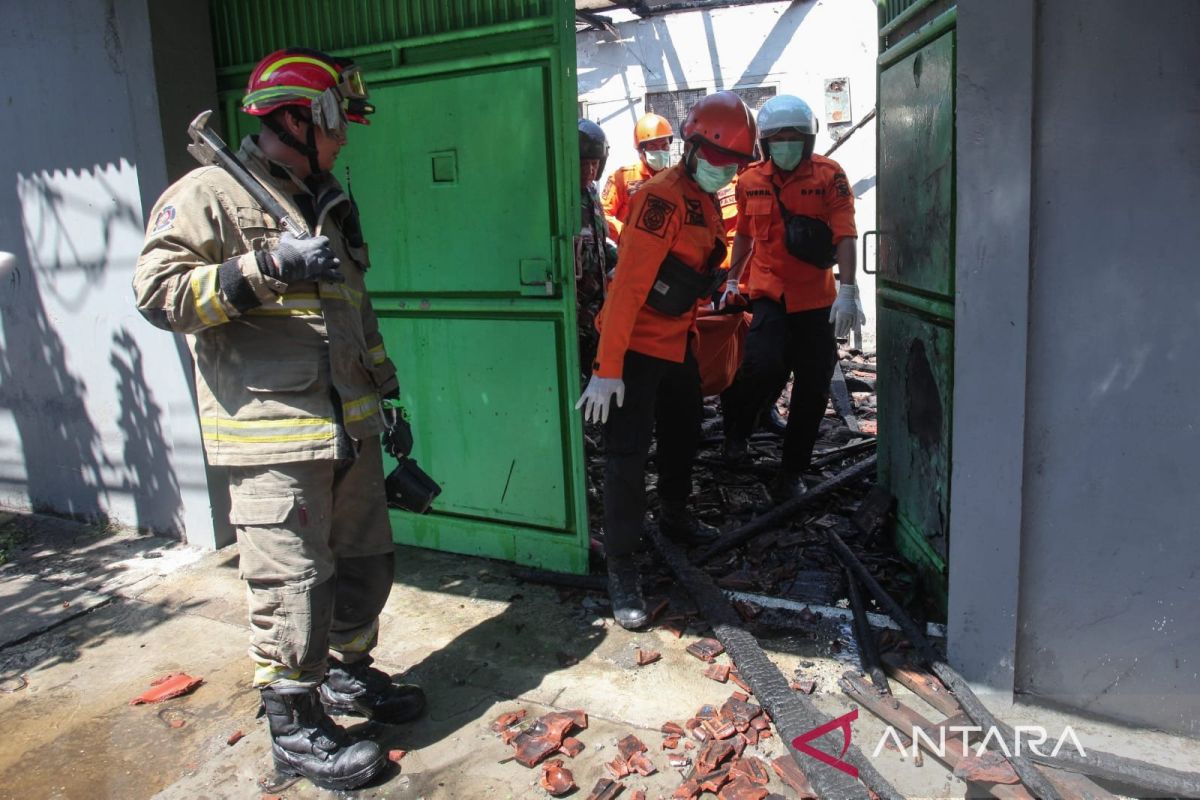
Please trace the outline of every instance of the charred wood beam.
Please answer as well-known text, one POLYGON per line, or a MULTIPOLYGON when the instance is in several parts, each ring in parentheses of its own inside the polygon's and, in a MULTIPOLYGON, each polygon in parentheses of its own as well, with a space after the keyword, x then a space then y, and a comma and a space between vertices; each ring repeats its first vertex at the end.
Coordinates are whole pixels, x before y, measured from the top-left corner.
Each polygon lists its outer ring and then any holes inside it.
POLYGON ((752 519, 740 527, 721 535, 719 539, 699 553, 695 560, 701 564, 720 554, 789 519, 801 511, 813 505, 831 492, 868 476, 874 472, 877 457, 872 455, 812 488, 803 495, 777 506, 768 512, 752 519))
POLYGON ((616 36, 618 33, 610 18, 589 11, 577 10, 575 13, 576 19, 586 24, 591 28, 596 30, 600 30, 610 34, 616 36))
POLYGON ((891 690, 880 660, 876 638, 868 620, 866 606, 856 578, 850 570, 845 569, 850 603, 853 612, 854 628, 859 650, 860 663, 881 696, 891 696, 891 690))
MULTIPOLYGON (((744 629, 742 621, 722 592, 707 574, 691 563, 680 548, 665 539, 655 526, 649 526, 649 538, 669 568, 695 602, 700 613, 713 628, 714 635, 725 648, 743 680, 748 682, 755 696, 772 719, 791 756, 800 764, 820 797, 835 800, 842 798, 868 799, 868 788, 884 800, 898 800, 901 796, 879 773, 857 747, 851 746, 843 758, 858 768, 861 784, 847 774, 805 756, 791 746, 794 740, 829 721, 807 697, 790 689, 787 679, 767 656, 753 636, 744 629)), ((835 729, 812 743, 829 752, 839 752, 842 745, 842 729, 835 729)))
POLYGON ((840 364, 835 364, 830 387, 831 398, 835 410, 852 432, 859 433, 859 426, 852 399, 847 386, 846 379, 840 364))

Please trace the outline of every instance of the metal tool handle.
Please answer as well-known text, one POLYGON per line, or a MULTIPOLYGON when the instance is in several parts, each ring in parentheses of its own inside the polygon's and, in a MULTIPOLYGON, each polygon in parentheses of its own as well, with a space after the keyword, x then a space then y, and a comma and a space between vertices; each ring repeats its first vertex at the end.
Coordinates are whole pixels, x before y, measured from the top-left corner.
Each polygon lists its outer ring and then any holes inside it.
POLYGON ((229 173, 255 200, 267 213, 278 221, 282 228, 297 238, 304 239, 312 237, 307 229, 292 218, 283 207, 241 162, 220 137, 206 125, 213 111, 207 110, 198 115, 189 125, 188 131, 193 143, 188 145, 188 151, 201 165, 218 165, 229 173))

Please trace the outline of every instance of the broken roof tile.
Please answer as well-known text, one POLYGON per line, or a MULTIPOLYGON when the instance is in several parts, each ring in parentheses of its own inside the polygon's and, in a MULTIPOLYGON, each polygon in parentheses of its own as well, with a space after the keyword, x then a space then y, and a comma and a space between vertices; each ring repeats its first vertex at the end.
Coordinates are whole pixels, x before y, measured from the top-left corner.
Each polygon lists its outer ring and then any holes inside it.
POLYGON ((569 757, 574 758, 584 749, 584 744, 577 738, 568 736, 564 738, 560 747, 560 751, 569 757))
POLYGON ((765 763, 760 759, 754 756, 745 756, 738 759, 731 764, 730 769, 731 774, 735 776, 739 774, 744 775, 752 782, 759 785, 765 785, 769 783, 770 773, 765 763))
POLYGON ((638 666, 645 666, 656 662, 661 659, 661 653, 651 650, 645 650, 638 649, 636 652, 636 662, 638 666))
POLYGON ((629 766, 627 761, 621 758, 617 758, 604 764, 605 767, 615 779, 619 779, 625 777, 630 774, 629 766))
POLYGON ((664 722, 660 727, 660 731, 665 734, 683 735, 685 731, 682 726, 672 721, 664 722))
POLYGON ((762 800, 769 794, 768 790, 752 782, 745 776, 738 776, 731 780, 723 786, 718 794, 718 800, 762 800))
POLYGON ((519 710, 502 713, 492 722, 490 727, 493 732, 499 733, 512 726, 524 719, 527 713, 526 709, 517 709, 519 710))
POLYGON ((628 761, 634 754, 645 752, 647 749, 646 745, 635 735, 629 734, 617 743, 618 752, 622 759, 628 761))
POLYGON ((790 755, 783 755, 774 759, 771 763, 772 768, 782 781, 796 792, 801 800, 817 800, 817 795, 813 790, 806 776, 790 755))
POLYGON ((680 736, 677 734, 670 734, 663 739, 661 747, 662 750, 674 750, 679 746, 680 736))
POLYGON ((628 762, 629 767, 643 777, 656 773, 657 769, 642 751, 631 756, 628 762))
POLYGON ((690 779, 679 785, 671 796, 671 800, 691 800, 699 794, 700 790, 699 782, 695 779, 690 779))
POLYGON ((713 772, 726 759, 734 753, 734 745, 726 740, 710 741, 701 751, 697 761, 697 768, 701 774, 707 774, 713 772))
POLYGON ((154 681, 150 684, 152 688, 130 701, 130 705, 134 705, 160 702, 187 694, 203 683, 203 679, 193 677, 185 673, 171 673, 154 681))
POLYGON ((718 656, 725 652, 723 645, 714 638, 708 637, 694 642, 686 647, 687 652, 700 659, 707 662, 711 662, 718 656))
POLYGON ((612 800, 621 792, 624 787, 621 783, 605 778, 600 778, 585 800, 612 800))
POLYGON ((713 663, 704 672, 705 677, 720 683, 725 683, 728 681, 730 672, 730 665, 726 664, 713 663))
POLYGON ((542 768, 542 773, 539 779, 540 785, 552 796, 561 796, 576 788, 573 776, 570 770, 565 768, 560 758, 543 763, 542 768))

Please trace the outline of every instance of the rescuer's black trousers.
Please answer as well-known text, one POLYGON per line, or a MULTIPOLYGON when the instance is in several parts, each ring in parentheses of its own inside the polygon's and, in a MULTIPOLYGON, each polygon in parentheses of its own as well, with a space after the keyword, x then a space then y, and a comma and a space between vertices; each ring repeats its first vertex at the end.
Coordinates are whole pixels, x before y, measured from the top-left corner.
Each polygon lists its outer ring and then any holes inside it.
POLYGON ((830 383, 837 358, 833 324, 829 322, 830 307, 788 314, 782 304, 766 298, 751 301, 752 320, 744 345, 743 360, 732 385, 721 395, 727 436, 749 437, 759 417, 778 396, 786 384, 789 372, 794 376, 782 456, 782 468, 797 473, 807 470, 828 400, 830 383))
POLYGON ((646 503, 645 467, 652 437, 657 440, 658 495, 661 502, 684 503, 690 497, 692 464, 699 444, 702 413, 702 400, 699 370, 689 343, 684 362, 678 363, 630 351, 626 354, 623 371, 625 394, 623 407, 612 405, 603 431, 606 451, 604 489, 605 551, 609 557, 634 553, 640 547, 646 503))

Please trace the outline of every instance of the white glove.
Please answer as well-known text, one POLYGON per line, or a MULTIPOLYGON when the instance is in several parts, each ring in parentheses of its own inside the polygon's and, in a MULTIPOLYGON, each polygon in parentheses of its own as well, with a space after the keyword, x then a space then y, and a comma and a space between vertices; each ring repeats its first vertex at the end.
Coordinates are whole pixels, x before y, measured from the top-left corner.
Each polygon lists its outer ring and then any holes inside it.
POLYGON ((717 310, 724 309, 729 301, 740 295, 738 281, 731 279, 726 282, 725 288, 719 299, 717 306, 717 310))
POLYGON ((842 284, 839 288, 838 295, 831 309, 829 320, 835 327, 835 339, 847 339, 856 323, 861 326, 867 321, 859 297, 859 291, 856 284, 842 284))
POLYGON ((610 399, 615 396, 617 407, 623 406, 625 387, 623 380, 619 378, 604 378, 594 375, 590 379, 575 407, 577 410, 584 407, 584 417, 586 421, 605 423, 608 416, 610 399))

